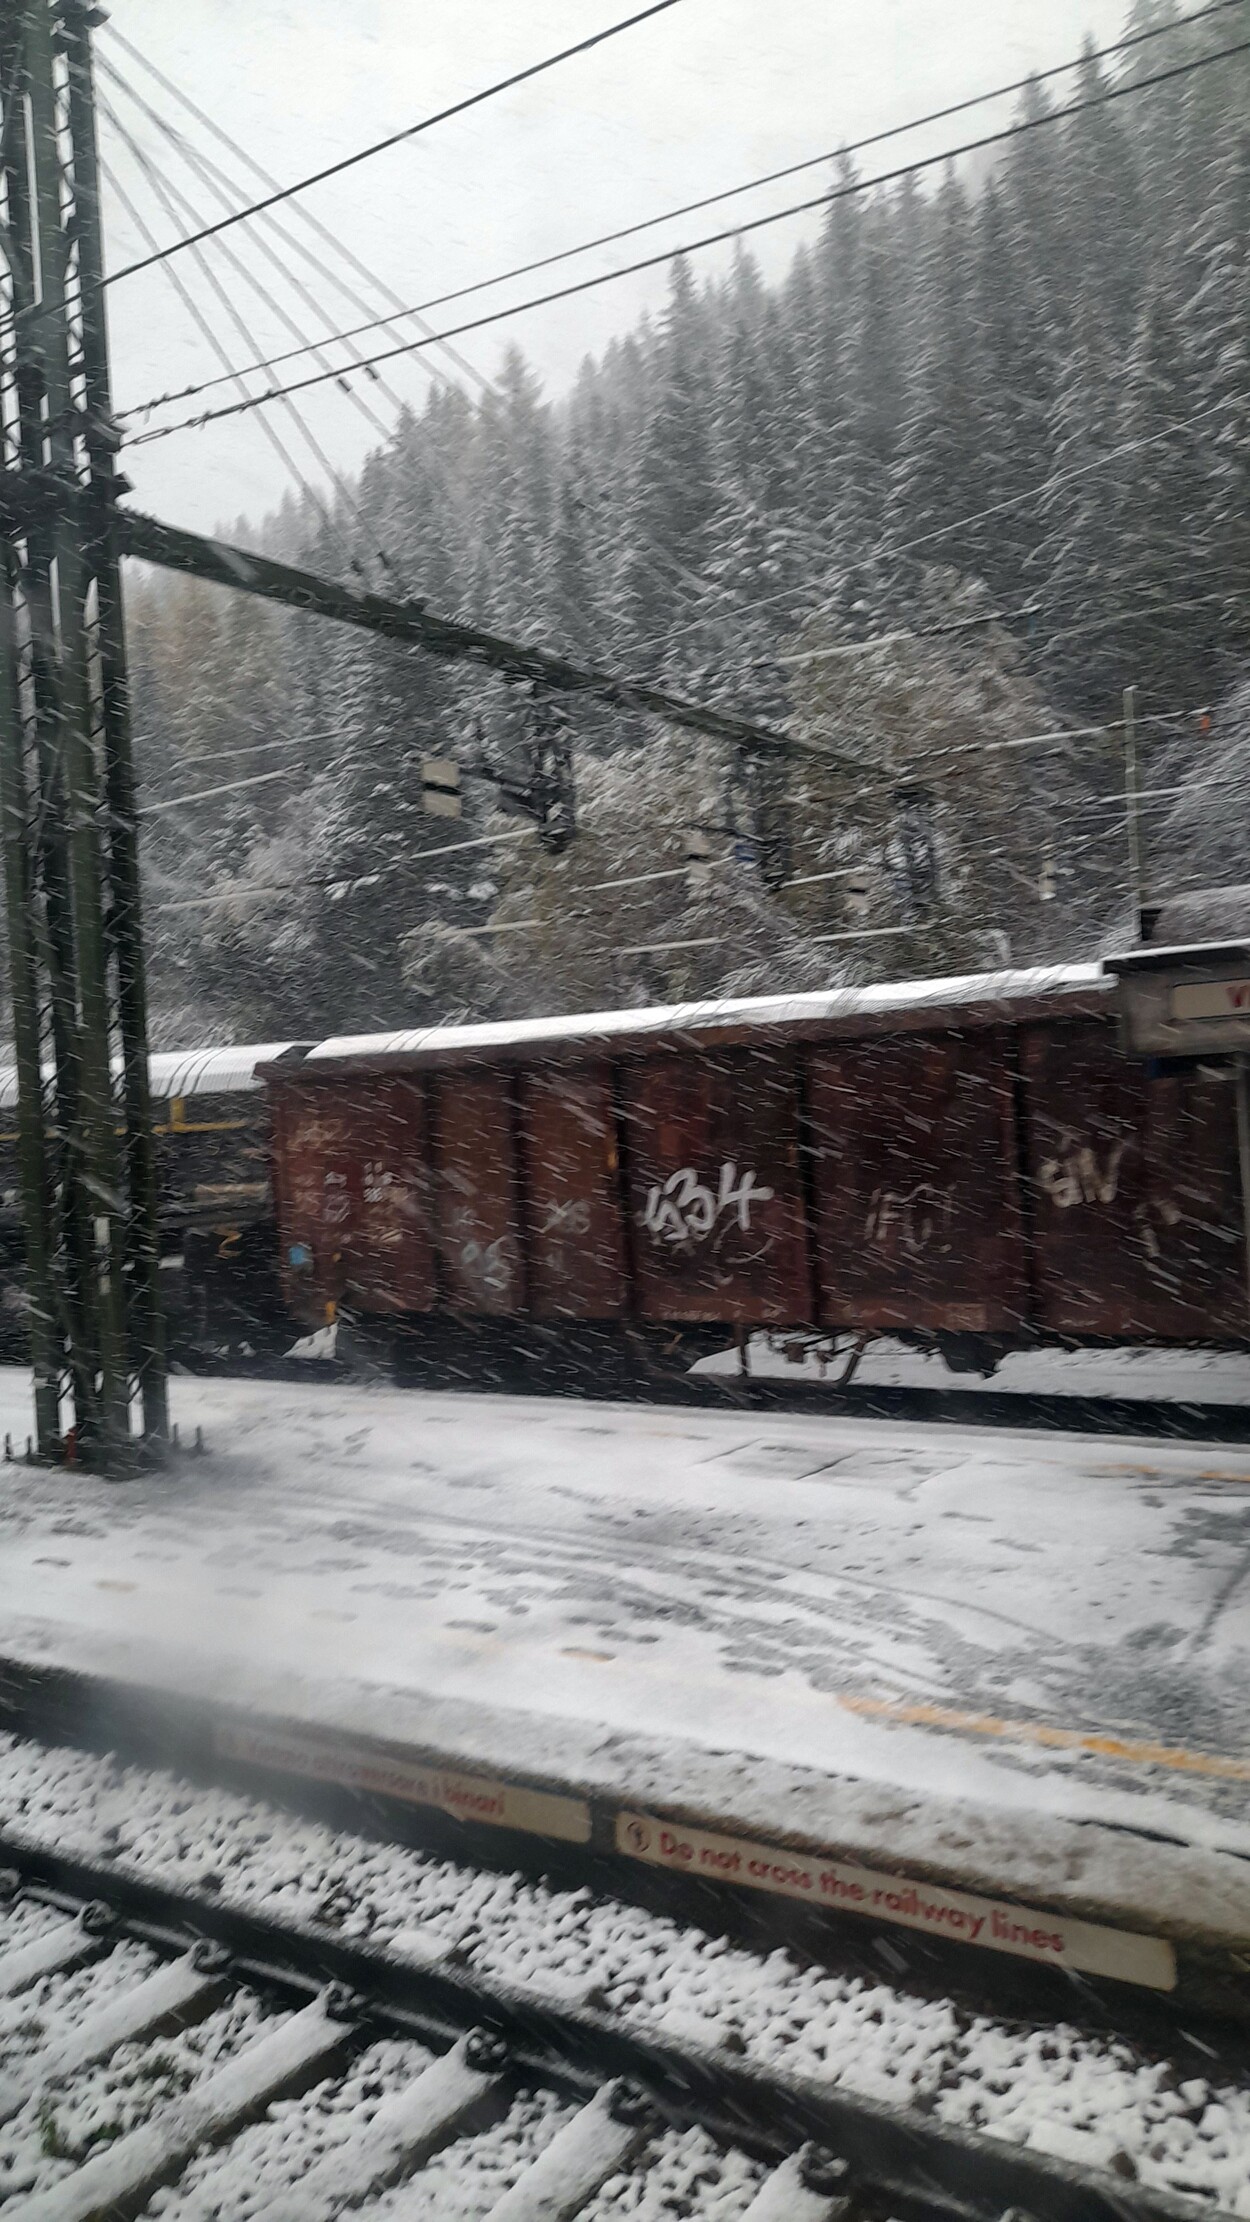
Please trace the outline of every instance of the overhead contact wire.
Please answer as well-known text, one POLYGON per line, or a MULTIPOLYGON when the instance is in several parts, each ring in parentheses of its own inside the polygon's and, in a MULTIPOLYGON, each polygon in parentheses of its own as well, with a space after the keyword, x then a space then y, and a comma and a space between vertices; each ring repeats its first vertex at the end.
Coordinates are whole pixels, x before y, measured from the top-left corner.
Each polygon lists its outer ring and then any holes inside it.
MULTIPOLYGON (((381 280, 372 281, 397 304, 394 315, 372 317, 368 322, 323 337, 319 345, 352 339, 405 318, 419 319, 429 311, 596 250, 836 160, 845 160, 878 145, 1072 72, 1084 64, 1095 63, 1244 4, 1244 0, 1213 0, 1213 4, 1171 23, 1146 29, 1072 59, 808 158, 538 258, 406 308, 381 280)), ((167 78, 110 24, 111 35, 169 91, 264 178, 266 174, 167 78)), ((215 379, 169 393, 141 406, 147 410, 203 392, 224 381, 215 379)), ((278 367, 312 348, 272 356, 265 367, 278 367)), ((305 219, 322 229, 305 209, 305 219)))
MULTIPOLYGON (((179 222, 176 201, 186 210, 192 209, 185 196, 161 179, 146 155, 103 99, 100 107, 133 156, 172 221, 179 222)), ((363 581, 363 567, 319 493, 303 476, 281 440, 276 441, 276 450, 295 477, 306 498, 316 507, 350 570, 363 581)), ((365 521, 354 495, 341 478, 317 438, 288 397, 281 397, 294 425, 362 527, 365 521)), ((245 343, 255 347, 255 341, 238 308, 198 247, 192 258, 245 343)), ((209 338, 220 359, 226 359, 225 350, 208 322, 195 307, 196 321, 209 338)), ((262 286, 228 249, 224 249, 233 265, 269 300, 262 286)), ((184 299, 191 305, 191 297, 182 289, 184 299)))
MULTIPOLYGON (((308 481, 294 458, 268 419, 259 420, 270 443, 309 504, 329 521, 328 514, 320 497, 308 481)), ((169 268, 167 275, 190 317, 221 361, 225 359, 224 350, 210 321, 203 313, 178 272, 169 268)), ((128 194, 106 162, 101 161, 101 170, 141 236, 151 236, 145 221, 128 194)))
MULTIPOLYGON (((277 190, 277 180, 235 139, 110 23, 107 28, 111 35, 146 71, 267 188, 277 190)), ((371 320, 359 329, 372 329, 378 321, 390 323, 401 316, 410 317, 426 335, 431 331, 418 312, 406 310, 399 295, 309 208, 296 201, 291 211, 360 278, 391 303, 397 316, 371 320)), ((332 285, 357 308, 370 315, 370 303, 333 270, 319 263, 311 250, 288 232, 278 231, 308 260, 312 260, 332 285)), ((450 344, 443 347, 443 354, 482 389, 490 391, 494 382, 450 344)), ((279 230, 277 219, 270 215, 266 218, 272 228, 279 230)))
MULTIPOLYGON (((276 241, 311 265, 323 282, 335 288, 357 307, 368 306, 353 287, 331 270, 321 255, 271 214, 257 230, 254 243, 267 260, 280 271, 306 306, 320 315, 321 304, 306 282, 295 275, 272 241, 276 241)), ((102 59, 101 72, 162 132, 201 181, 207 184, 226 208, 237 206, 245 189, 147 102, 114 65, 102 59)), ((287 315, 282 319, 302 343, 291 354, 312 355, 326 367, 332 367, 325 353, 326 341, 305 339, 303 330, 287 315)), ((403 407, 402 397, 373 369, 366 374, 397 410, 403 407)), ((344 386, 361 410, 369 406, 347 379, 351 363, 341 366, 344 386)), ((446 379, 446 373, 433 364, 421 360, 420 367, 431 380, 446 379)), ((459 367, 473 370, 454 350, 448 351, 459 367)), ((360 367, 362 350, 349 347, 356 367, 360 367)), ((388 428, 370 411, 375 428, 385 433, 388 428)), ((227 382, 224 372, 213 384, 227 382)))
MULTIPOLYGON (((409 355, 440 341, 481 329, 717 245, 736 240, 790 218, 821 209, 1047 127, 1184 76, 1250 50, 1250 38, 1233 45, 1036 117, 1026 118, 1000 130, 867 179, 853 181, 784 208, 677 246, 446 329, 430 338, 404 342, 364 358, 362 369, 409 355)), ((242 409, 315 387, 340 374, 319 372, 238 404, 222 407, 137 435, 130 444, 136 445, 240 413, 242 409)), ((276 367, 267 362, 257 369, 276 367)))
POLYGON ((531 80, 678 5, 680 0, 653 0, 651 5, 427 116, 264 197, 189 236, 173 242, 105 277, 104 284, 113 284, 197 244, 231 226, 251 218, 379 154, 531 80))

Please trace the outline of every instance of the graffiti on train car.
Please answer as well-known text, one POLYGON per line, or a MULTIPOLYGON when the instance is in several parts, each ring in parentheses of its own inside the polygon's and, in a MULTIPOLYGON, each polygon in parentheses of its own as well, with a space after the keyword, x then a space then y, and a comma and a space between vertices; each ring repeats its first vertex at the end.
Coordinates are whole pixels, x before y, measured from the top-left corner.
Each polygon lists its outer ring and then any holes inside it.
POLYGON ((591 1203, 584 1199, 563 1199, 555 1198, 545 1204, 537 1221, 536 1231, 539 1236, 556 1235, 563 1237, 582 1237, 590 1234, 592 1223, 591 1203))
POLYGON ((329 1228, 346 1224, 351 1215, 351 1204, 346 1175, 329 1170, 324 1176, 321 1209, 322 1222, 329 1228))
POLYGON ((1118 1196, 1121 1165, 1128 1145, 1127 1137, 1120 1137, 1100 1148, 1096 1142, 1087 1141, 1069 1130, 1062 1135, 1059 1153, 1042 1161, 1038 1168, 1038 1183, 1058 1208, 1066 1210, 1084 1204, 1112 1205, 1118 1196))
POLYGON ((955 1205, 953 1189, 922 1182, 906 1192, 880 1187, 872 1191, 865 1223, 865 1238, 883 1250, 899 1247, 915 1257, 929 1251, 947 1253, 952 1247, 951 1236, 955 1205))
POLYGON ((682 1167, 649 1188, 640 1222, 655 1241, 690 1249, 709 1244, 715 1251, 734 1228, 744 1233, 752 1232, 751 1211, 774 1199, 775 1189, 760 1182, 752 1169, 739 1170, 735 1161, 723 1161, 716 1189, 701 1181, 695 1168, 682 1167))
POLYGON ((485 1240, 473 1206, 466 1204, 450 1208, 447 1217, 447 1234, 450 1245, 457 1255, 460 1271, 470 1285, 493 1296, 507 1296, 511 1290, 512 1276, 506 1236, 485 1240))
POLYGON ((1183 1223, 1182 1209, 1169 1197, 1153 1197, 1139 1203, 1135 1208, 1134 1219, 1138 1235, 1148 1268, 1153 1268, 1164 1263, 1163 1237, 1183 1223))
MULTIPOLYGON (((1121 1175, 1130 1138, 1122 1136, 1100 1145, 1066 1129, 1060 1137, 1060 1154, 1042 1161, 1038 1169, 1038 1184, 1058 1209, 1066 1211, 1081 1206, 1113 1206, 1121 1197, 1121 1175)), ((1153 1278, 1170 1285, 1176 1281, 1178 1268, 1169 1252, 1168 1237, 1185 1222, 1181 1207, 1168 1195, 1152 1194, 1133 1205, 1132 1224, 1144 1265, 1153 1278)))

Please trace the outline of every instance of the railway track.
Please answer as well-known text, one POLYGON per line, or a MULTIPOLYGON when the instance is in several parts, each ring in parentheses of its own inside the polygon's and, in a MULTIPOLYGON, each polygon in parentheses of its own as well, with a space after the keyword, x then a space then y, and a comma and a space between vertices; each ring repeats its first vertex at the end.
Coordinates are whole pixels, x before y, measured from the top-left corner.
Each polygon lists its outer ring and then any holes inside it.
POLYGON ((861 1383, 827 1383, 696 1375, 675 1385, 666 1383, 654 1392, 656 1402, 690 1403, 705 1409, 728 1409, 945 1424, 1236 1444, 1250 1442, 1250 1407, 1222 1403, 1189 1403, 1174 1399, 861 1383))
POLYGON ((8 2046, 0 2083, 0 2208, 7 2222, 104 2222, 105 2216, 328 2218, 390 2193, 379 2212, 395 2218, 451 2213, 515 2222, 623 2215, 733 2216, 743 2222, 1003 2222, 1221 2222, 1217 2204, 1113 2176, 795 2074, 760 2069, 729 2048, 642 2030, 586 1994, 571 2000, 554 1973, 519 1986, 465 1967, 454 1954, 397 1955, 315 1923, 228 1905, 9 1835, 0 1837, 0 1997, 8 2046))
MULTIPOLYGON (((678 1406, 686 1408, 869 1419, 1235 1445, 1250 1443, 1250 1404, 1190 1401, 1176 1396, 1119 1396, 943 1386, 821 1382, 723 1374, 681 1373, 628 1382, 581 1377, 563 1383, 557 1374, 516 1366, 492 1378, 488 1369, 471 1383, 476 1392, 599 1397, 612 1401, 678 1406)), ((222 1356, 219 1360, 200 1352, 189 1369, 201 1375, 283 1382, 385 1379, 395 1386, 464 1390, 463 1371, 423 1374, 419 1382, 393 1376, 388 1369, 357 1360, 222 1356)))

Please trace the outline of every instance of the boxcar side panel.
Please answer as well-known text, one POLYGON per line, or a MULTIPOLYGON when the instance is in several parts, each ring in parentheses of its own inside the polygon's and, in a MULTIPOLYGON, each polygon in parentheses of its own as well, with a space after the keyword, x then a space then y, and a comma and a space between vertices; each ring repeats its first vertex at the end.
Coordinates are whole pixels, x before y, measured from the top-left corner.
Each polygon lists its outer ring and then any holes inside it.
POLYGON ((512 1082, 507 1071, 440 1073, 433 1082, 436 1108, 432 1136, 438 1249, 443 1299, 452 1310, 496 1316, 524 1309, 525 1284, 519 1222, 512 1082))
POLYGON ((420 1081, 387 1075, 355 1078, 349 1086, 283 1082, 272 1089, 280 1233, 287 1294, 306 1317, 308 1309, 305 1285, 310 1276, 322 1294, 370 1313, 420 1312, 431 1308, 434 1298, 424 1087, 420 1081))
POLYGON ((1005 1029, 970 1034, 912 1035, 844 1044, 811 1053, 809 1068, 809 1135, 813 1156, 822 1323, 886 1330, 908 1326, 954 1333, 986 1333, 1017 1328, 1029 1313, 1028 1281, 1020 1202, 1010 1044, 1005 1029))
POLYGON ((629 1165, 628 1190, 635 1264, 637 1309, 651 1319, 795 1323, 813 1316, 801 1172, 797 1061, 793 1052, 749 1051, 716 1055, 693 1051, 643 1060, 623 1067, 622 1096, 629 1165))
POLYGON ((531 1308, 538 1316, 595 1319, 619 1318, 627 1300, 625 1246, 610 1068, 605 1064, 586 1069, 527 1070, 519 1083, 524 1157, 525 1231, 531 1308))
POLYGON ((1034 1194, 1035 1249, 1042 1325, 1051 1331, 1120 1339, 1244 1337, 1247 1330, 1233 1077, 1208 1067, 1152 1079, 1143 1066, 1120 1056, 1113 1028, 1095 1021, 1029 1027, 1023 1030, 1022 1055, 1027 1083, 1029 1172, 1034 1194))

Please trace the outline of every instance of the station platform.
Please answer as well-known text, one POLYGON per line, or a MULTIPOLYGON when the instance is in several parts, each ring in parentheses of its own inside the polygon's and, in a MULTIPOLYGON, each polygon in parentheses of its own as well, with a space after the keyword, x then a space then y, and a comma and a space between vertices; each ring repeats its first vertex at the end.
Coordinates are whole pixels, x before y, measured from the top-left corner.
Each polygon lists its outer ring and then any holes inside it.
MULTIPOLYGON (((1250 1454, 1221 1448, 1015 1431, 391 1389, 378 1385, 176 1380, 173 1404, 184 1444, 203 1428, 206 1452, 126 1484, 12 1463, 0 1467, 0 1724, 52 1681, 107 1709, 160 1707, 238 1768, 345 1785, 468 1821, 576 1845, 1090 1975, 1167 1992, 1199 1966, 1250 1992, 1250 1454)), ((0 1427, 25 1442, 29 1378, 0 1372, 0 1427)))

